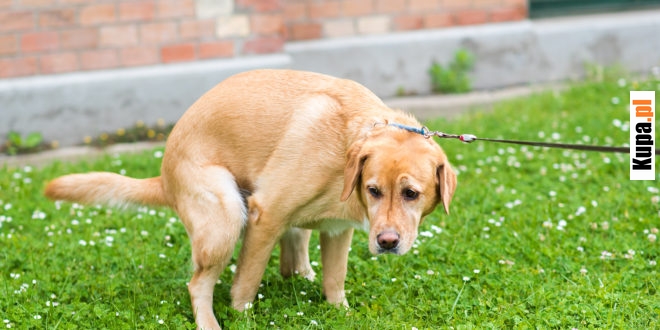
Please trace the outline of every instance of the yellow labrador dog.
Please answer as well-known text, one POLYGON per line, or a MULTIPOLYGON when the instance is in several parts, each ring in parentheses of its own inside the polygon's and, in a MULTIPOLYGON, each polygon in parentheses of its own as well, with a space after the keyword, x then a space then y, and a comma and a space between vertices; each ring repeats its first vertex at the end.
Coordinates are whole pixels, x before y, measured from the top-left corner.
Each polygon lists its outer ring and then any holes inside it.
POLYGON ((235 75, 217 85, 193 104, 177 123, 167 141, 160 178, 134 179, 111 173, 72 174, 55 179, 46 186, 45 195, 51 199, 108 205, 141 204, 170 206, 178 213, 191 240, 194 271, 189 287, 195 320, 200 329, 220 328, 212 309, 214 285, 230 259, 236 244, 244 231, 243 243, 231 292, 233 307, 239 311, 249 307, 255 296, 271 253, 279 240, 281 247, 280 272, 285 276, 299 274, 313 280, 315 275, 309 263, 308 248, 310 229, 319 229, 323 272, 323 291, 330 304, 348 306, 344 290, 348 253, 354 228, 369 230, 369 248, 372 253, 405 254, 416 240, 419 223, 441 202, 447 212, 456 186, 456 177, 442 149, 434 141, 410 128, 420 128, 420 123, 407 114, 390 109, 368 89, 355 82, 314 73, 286 70, 256 70, 235 75))

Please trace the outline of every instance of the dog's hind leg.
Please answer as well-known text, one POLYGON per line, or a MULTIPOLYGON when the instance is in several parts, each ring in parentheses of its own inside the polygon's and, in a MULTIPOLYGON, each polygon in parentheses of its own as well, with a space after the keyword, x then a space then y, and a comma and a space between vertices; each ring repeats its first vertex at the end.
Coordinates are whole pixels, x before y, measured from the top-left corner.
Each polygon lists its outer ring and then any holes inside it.
POLYGON ((309 242, 312 231, 308 229, 294 228, 289 229, 282 237, 280 240, 280 273, 285 277, 289 277, 295 274, 303 277, 311 281, 314 281, 316 275, 311 267, 309 257, 309 242))
POLYGON ((194 274, 188 286, 193 310, 198 329, 219 329, 220 327, 213 313, 213 291, 218 278, 230 260, 246 218, 246 210, 243 199, 231 173, 220 167, 206 167, 188 175, 185 182, 185 187, 179 187, 185 192, 178 195, 176 202, 176 209, 185 226, 192 244, 192 258, 194 269, 194 274))

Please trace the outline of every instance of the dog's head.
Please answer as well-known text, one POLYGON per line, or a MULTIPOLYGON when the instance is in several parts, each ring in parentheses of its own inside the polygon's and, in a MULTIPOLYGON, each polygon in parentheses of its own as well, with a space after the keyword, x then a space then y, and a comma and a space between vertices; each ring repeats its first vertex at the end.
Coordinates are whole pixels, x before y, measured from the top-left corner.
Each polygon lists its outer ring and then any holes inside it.
POLYGON ((354 191, 367 214, 370 223, 369 248, 373 254, 387 253, 404 254, 411 248, 418 234, 418 228, 425 216, 432 212, 439 203, 443 204, 445 212, 449 213, 449 206, 456 187, 456 176, 443 151, 432 139, 426 139, 422 135, 392 127, 381 127, 366 138, 353 144, 348 150, 344 178, 344 185, 341 200, 346 201, 354 191))

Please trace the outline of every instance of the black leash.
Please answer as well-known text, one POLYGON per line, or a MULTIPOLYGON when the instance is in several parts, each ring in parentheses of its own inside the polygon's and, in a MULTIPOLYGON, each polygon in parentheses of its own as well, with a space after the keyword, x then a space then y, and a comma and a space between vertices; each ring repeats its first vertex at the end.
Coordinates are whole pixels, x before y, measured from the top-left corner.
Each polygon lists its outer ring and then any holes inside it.
MULTIPOLYGON (((476 141, 486 141, 491 142, 513 144, 533 146, 552 148, 570 149, 577 150, 602 152, 625 153, 630 153, 630 148, 626 147, 599 146, 593 145, 541 142, 503 139, 479 138, 475 135, 469 134, 456 135, 437 131, 431 131, 425 127, 418 128, 395 123, 390 123, 388 125, 400 128, 411 132, 416 133, 428 138, 435 136, 439 138, 454 138, 466 143, 470 143, 476 141)), ((660 155, 660 150, 655 149, 655 155, 660 155)))

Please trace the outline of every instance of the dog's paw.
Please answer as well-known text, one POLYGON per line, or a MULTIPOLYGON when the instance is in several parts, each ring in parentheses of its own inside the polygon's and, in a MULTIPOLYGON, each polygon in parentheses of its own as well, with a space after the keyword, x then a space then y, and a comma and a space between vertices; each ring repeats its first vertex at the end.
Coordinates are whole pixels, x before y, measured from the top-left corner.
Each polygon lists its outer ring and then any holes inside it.
POLYGON ((252 308, 253 308, 253 304, 250 300, 250 302, 234 302, 233 301, 232 306, 236 311, 243 312, 252 308))
POLYGON ((330 304, 339 309, 347 309, 351 308, 347 300, 344 292, 343 291, 337 293, 333 295, 327 295, 326 293, 326 299, 330 304))
POLYGON ((314 282, 316 277, 316 273, 310 267, 308 270, 300 274, 303 277, 311 282, 314 282))
POLYGON ((334 303, 332 303, 335 308, 342 309, 346 309, 344 310, 350 309, 350 306, 347 300, 347 299, 344 298, 342 301, 334 303))

